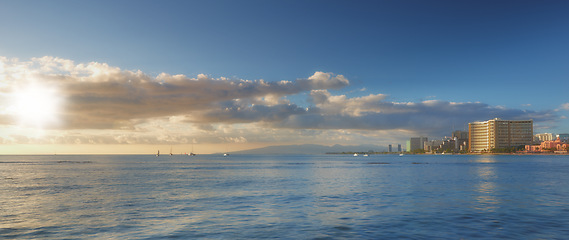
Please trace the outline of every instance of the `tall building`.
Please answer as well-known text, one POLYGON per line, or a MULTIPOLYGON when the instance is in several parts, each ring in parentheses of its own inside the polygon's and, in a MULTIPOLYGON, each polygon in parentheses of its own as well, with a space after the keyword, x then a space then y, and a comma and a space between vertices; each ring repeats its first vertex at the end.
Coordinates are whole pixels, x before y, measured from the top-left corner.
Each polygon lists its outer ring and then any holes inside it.
POLYGON ((392 146, 390 143, 388 146, 388 152, 391 153, 392 151, 392 146))
POLYGON ((532 143, 533 135, 533 120, 502 120, 498 118, 482 122, 477 122, 469 123, 469 139, 468 143, 469 147, 469 151, 474 152, 488 151, 493 149, 515 147, 532 143))
POLYGON ((541 142, 544 141, 553 141, 557 138, 555 134, 551 133, 542 133, 540 134, 535 134, 536 141, 537 140, 541 142))
POLYGON ((428 141, 424 142, 424 147, 423 149, 427 152, 433 152, 434 150, 439 148, 443 143, 443 141, 441 140, 430 140, 432 141, 428 141))
POLYGON ((426 137, 417 137, 415 138, 409 138, 411 139, 407 141, 407 151, 410 152, 411 152, 418 149, 424 149, 424 142, 428 141, 428 138, 426 137))
POLYGON ((467 150, 466 149, 467 145, 468 147, 469 133, 465 131, 454 131, 452 134, 452 138, 454 141, 455 145, 454 150, 459 151, 467 150))
POLYGON ((453 139, 456 138, 459 140, 468 140, 468 132, 464 131, 457 131, 459 130, 452 132, 452 137, 453 139))
POLYGON ((401 144, 398 144, 398 152, 402 152, 402 149, 401 144))

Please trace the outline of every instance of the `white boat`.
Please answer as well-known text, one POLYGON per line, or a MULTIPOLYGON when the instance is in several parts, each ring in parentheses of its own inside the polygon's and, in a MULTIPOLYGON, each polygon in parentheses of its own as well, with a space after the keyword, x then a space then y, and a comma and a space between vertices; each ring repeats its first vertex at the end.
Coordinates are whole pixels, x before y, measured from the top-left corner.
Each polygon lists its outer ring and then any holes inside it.
POLYGON ((356 157, 359 155, 356 153, 355 152, 353 156, 356 157))
POLYGON ((370 155, 367 154, 362 155, 366 157, 370 155))
POLYGON ((399 154, 400 157, 405 155, 401 153, 402 154, 399 154))
POLYGON ((223 156, 226 157, 229 155, 228 153, 224 153, 223 156))
POLYGON ((159 149, 156 155, 157 157, 160 156, 160 152, 159 149))

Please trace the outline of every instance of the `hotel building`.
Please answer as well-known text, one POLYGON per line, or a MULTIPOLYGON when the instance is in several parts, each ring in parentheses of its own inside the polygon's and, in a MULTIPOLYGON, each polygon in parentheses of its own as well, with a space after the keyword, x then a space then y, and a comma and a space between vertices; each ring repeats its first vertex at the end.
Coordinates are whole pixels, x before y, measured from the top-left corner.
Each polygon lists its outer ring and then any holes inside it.
POLYGON ((531 144, 533 139, 533 120, 502 120, 498 118, 486 121, 469 123, 469 139, 468 143, 470 152, 476 152, 489 151, 493 149, 515 147, 523 145, 531 144))
POLYGON ((424 149, 424 142, 428 142, 428 138, 426 137, 416 137, 414 138, 409 138, 411 139, 407 141, 407 152, 412 152, 412 151, 420 149, 424 149))
POLYGON ((537 142, 550 141, 554 141, 556 139, 556 135, 552 133, 543 133, 539 134, 535 134, 535 139, 536 137, 537 142))

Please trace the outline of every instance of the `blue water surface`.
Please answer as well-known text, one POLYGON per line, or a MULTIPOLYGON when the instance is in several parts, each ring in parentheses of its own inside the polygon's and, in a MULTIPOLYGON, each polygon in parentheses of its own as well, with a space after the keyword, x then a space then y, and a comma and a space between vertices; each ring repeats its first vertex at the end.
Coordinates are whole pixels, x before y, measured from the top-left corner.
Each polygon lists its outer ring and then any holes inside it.
POLYGON ((372 155, 368 157, 356 157, 345 155, 233 155, 226 157, 215 155, 182 156, 102 155, 0 156, 0 238, 33 239, 262 239, 271 238, 294 239, 566 239, 569 234, 569 156, 483 155, 372 155))

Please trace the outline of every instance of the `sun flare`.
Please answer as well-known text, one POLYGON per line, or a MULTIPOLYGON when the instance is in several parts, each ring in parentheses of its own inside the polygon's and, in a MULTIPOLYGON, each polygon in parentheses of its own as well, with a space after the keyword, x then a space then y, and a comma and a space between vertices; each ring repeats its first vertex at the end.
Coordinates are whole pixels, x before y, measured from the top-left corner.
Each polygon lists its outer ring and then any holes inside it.
POLYGON ((54 126, 59 123, 59 108, 62 101, 57 91, 54 87, 47 86, 35 83, 36 84, 30 84, 21 88, 17 89, 13 92, 13 98, 12 111, 20 125, 42 129, 46 127, 54 126))

